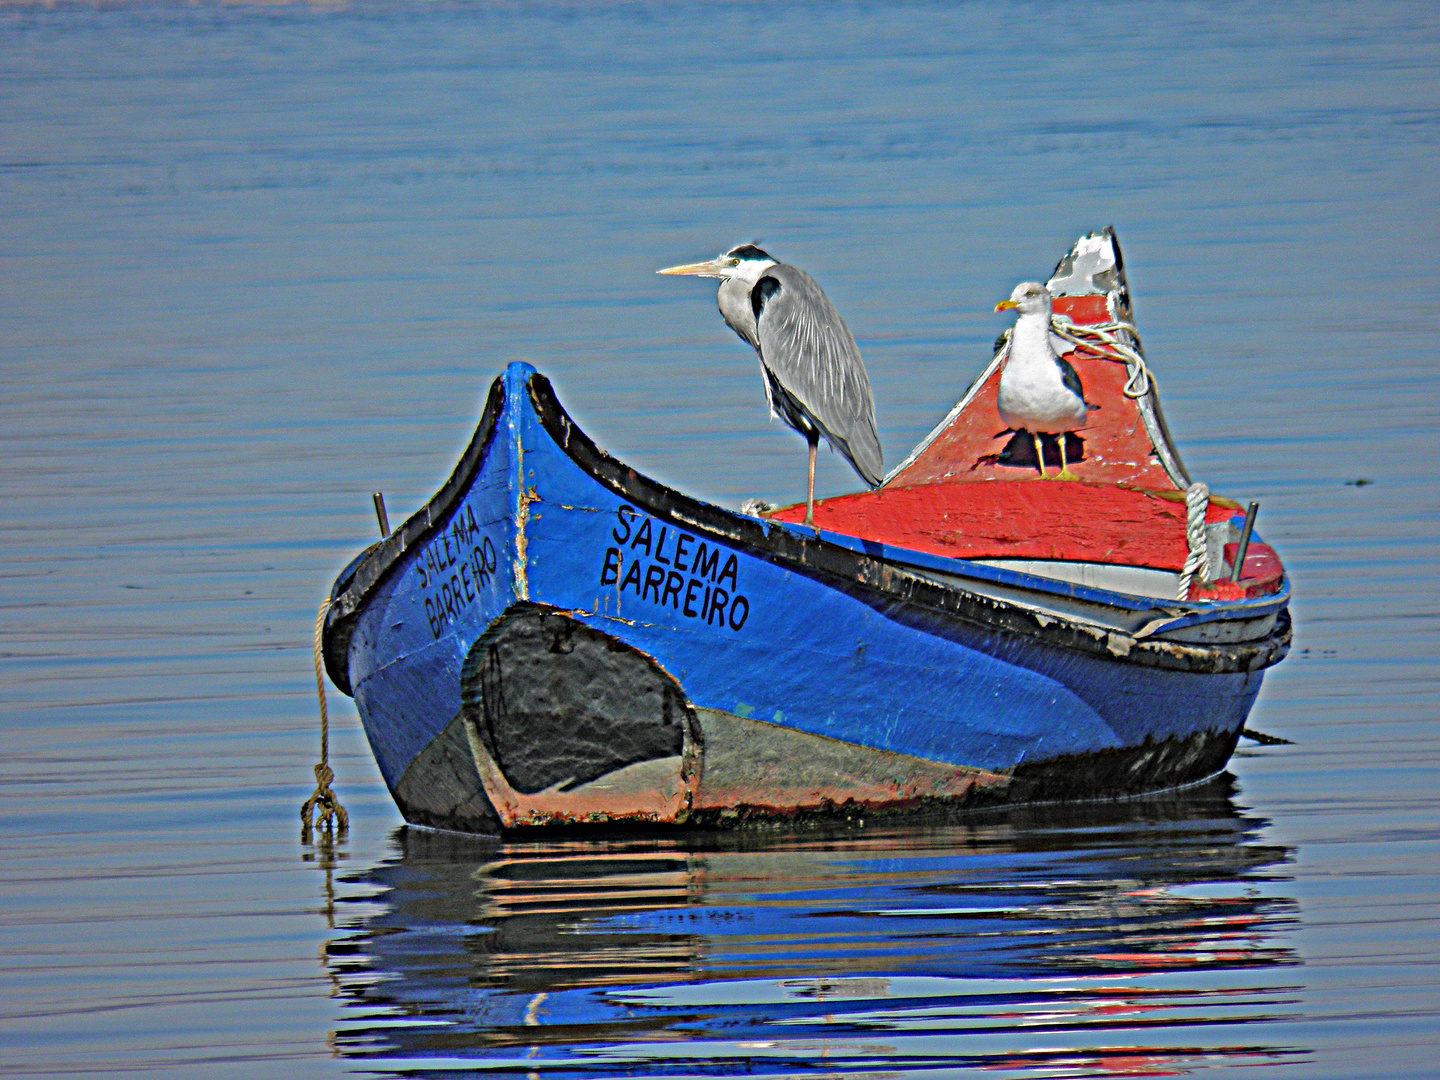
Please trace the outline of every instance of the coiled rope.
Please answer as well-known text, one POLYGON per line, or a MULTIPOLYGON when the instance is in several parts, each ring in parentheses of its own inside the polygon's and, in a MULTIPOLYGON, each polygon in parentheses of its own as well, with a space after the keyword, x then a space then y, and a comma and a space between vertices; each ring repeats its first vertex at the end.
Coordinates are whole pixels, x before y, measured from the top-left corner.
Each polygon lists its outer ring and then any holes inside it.
MULTIPOLYGON (((1131 399, 1143 397, 1152 391, 1155 381, 1141 352, 1138 332, 1133 324, 1119 320, 1101 324, 1078 324, 1066 315, 1052 315, 1051 332, 1100 359, 1125 363, 1130 372, 1122 392, 1131 399)), ((1186 531, 1188 551, 1177 589, 1177 600, 1188 600, 1192 581, 1208 562, 1205 529, 1209 500, 1209 486, 1198 482, 1190 485, 1186 491, 1187 520, 1186 531)))
POLYGON ((302 843, 310 844, 313 827, 327 834, 333 832, 342 836, 348 831, 348 815, 330 787, 336 775, 328 764, 328 712, 324 684, 322 648, 322 635, 324 623, 330 604, 329 597, 320 604, 315 623, 313 643, 314 662, 321 721, 321 741, 320 762, 313 767, 317 785, 315 791, 302 805, 300 812, 302 823, 302 843))
POLYGON ((1188 552, 1178 584, 1177 600, 1187 601, 1194 576, 1207 564, 1207 547, 1205 527, 1210 495, 1208 485, 1198 482, 1190 485, 1185 493, 1187 514, 1186 532, 1188 552))
POLYGON ((1077 324, 1066 315, 1054 315, 1050 327, 1056 335, 1073 344, 1098 354, 1099 358, 1126 363, 1131 370, 1124 388, 1125 395, 1133 399, 1145 396, 1151 390, 1153 379, 1143 356, 1138 349, 1140 339, 1135 327, 1130 323, 1118 321, 1102 324, 1077 324), (1119 336, 1123 333, 1136 343, 1133 347, 1119 336))

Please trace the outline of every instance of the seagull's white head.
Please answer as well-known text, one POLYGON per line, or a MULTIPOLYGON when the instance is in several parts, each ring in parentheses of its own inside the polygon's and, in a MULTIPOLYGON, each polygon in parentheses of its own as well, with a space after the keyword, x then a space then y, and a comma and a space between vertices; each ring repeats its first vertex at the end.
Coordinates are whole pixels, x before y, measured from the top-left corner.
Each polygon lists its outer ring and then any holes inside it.
POLYGON ((995 311, 1017 310, 1021 316, 1043 313, 1047 318, 1052 310, 1053 302, 1051 293, 1046 286, 1038 282, 1023 282, 1015 287, 1009 299, 1002 301, 995 306, 995 311))
POLYGON ((739 279, 752 286, 766 270, 778 261, 754 244, 742 244, 708 261, 669 267, 656 271, 662 275, 707 277, 725 280, 739 279))

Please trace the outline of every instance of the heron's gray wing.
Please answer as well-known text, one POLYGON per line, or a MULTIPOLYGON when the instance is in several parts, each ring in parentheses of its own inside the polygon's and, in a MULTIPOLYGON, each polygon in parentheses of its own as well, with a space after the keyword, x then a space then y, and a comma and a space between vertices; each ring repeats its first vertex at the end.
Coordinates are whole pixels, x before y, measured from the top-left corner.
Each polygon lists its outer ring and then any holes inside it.
POLYGON ((837 310, 809 274, 790 265, 778 264, 768 268, 751 290, 752 308, 755 314, 762 362, 788 396, 795 400, 836 450, 844 456, 866 482, 875 487, 883 480, 883 458, 874 419, 873 393, 857 345, 837 310))

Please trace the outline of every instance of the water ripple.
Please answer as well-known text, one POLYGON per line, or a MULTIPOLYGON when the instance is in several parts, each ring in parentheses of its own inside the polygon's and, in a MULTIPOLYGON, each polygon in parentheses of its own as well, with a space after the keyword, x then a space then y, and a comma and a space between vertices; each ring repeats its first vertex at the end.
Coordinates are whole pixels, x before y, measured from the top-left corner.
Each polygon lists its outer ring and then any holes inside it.
POLYGON ((1297 988, 1285 970, 1298 962, 1288 936, 1299 915, 1286 868, 1292 853, 1259 837, 1265 823, 1239 808, 1222 781, 1172 799, 1071 811, 1035 811, 990 820, 816 835, 788 831, 492 845, 408 829, 397 833, 395 857, 339 886, 338 933, 326 956, 350 1015, 333 1036, 338 1051, 387 1072, 523 1069, 554 1076, 599 1075, 615 1069, 658 1075, 856 1075, 879 1069, 889 1075, 973 1066, 1019 1075, 1159 1074, 1202 1060, 1279 1060, 1301 1051, 1264 1038, 1264 1025, 1294 1013, 1297 988), (364 911, 347 919, 347 889, 364 911))

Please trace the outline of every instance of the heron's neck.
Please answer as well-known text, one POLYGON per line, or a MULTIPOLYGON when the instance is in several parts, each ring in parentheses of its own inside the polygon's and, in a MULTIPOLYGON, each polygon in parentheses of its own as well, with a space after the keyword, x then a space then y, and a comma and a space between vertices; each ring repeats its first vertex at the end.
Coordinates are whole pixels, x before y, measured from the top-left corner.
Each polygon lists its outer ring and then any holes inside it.
POLYGON ((737 334, 754 347, 759 348, 758 331, 751 303, 750 293, 755 283, 768 267, 761 267, 752 273, 727 278, 720 283, 717 298, 718 307, 725 321, 737 334))

